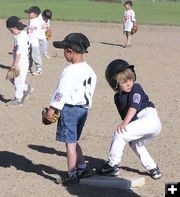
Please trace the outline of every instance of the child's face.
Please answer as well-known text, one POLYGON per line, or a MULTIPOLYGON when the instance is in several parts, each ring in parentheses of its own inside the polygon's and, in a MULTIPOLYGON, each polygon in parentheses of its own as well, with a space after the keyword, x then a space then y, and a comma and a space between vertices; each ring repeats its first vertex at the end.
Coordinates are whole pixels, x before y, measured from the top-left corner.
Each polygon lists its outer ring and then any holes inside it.
POLYGON ((131 80, 123 81, 119 82, 119 87, 121 92, 127 92, 127 93, 131 91, 131 90, 133 86, 134 82, 131 78, 131 80))
POLYGON ((124 6, 126 10, 130 10, 131 8, 132 7, 128 4, 125 4, 124 6))
POLYGON ((16 28, 8 28, 11 33, 15 35, 18 35, 20 31, 21 30, 19 30, 16 28))
POLYGON ((37 14, 36 14, 32 12, 30 13, 28 13, 29 20, 30 19, 32 19, 37 18, 37 14))
POLYGON ((68 62, 72 62, 74 52, 70 49, 64 49, 64 55, 66 59, 68 62))

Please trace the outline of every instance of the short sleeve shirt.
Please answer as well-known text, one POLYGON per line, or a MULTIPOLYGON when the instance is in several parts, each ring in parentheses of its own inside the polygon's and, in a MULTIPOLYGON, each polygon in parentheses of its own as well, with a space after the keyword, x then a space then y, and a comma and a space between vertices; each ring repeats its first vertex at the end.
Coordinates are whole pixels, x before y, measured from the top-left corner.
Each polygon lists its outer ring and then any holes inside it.
POLYGON ((144 109, 148 107, 155 107, 153 103, 150 100, 149 102, 149 98, 140 85, 141 84, 135 83, 132 88, 130 92, 129 93, 121 92, 116 93, 114 97, 114 101, 117 107, 119 113, 122 119, 123 120, 126 116, 129 109, 130 108, 134 108, 138 111, 132 120, 132 121, 137 119, 137 114, 144 109))
POLYGON ((56 89, 52 97, 50 105, 55 108, 62 110, 65 104, 73 105, 78 106, 83 106, 87 108, 90 108, 92 103, 92 99, 94 92, 96 84, 96 76, 94 72, 90 66, 85 62, 81 62, 83 63, 73 64, 65 68, 61 75, 56 89))
POLYGON ((124 15, 124 21, 125 29, 123 30, 130 32, 133 26, 133 22, 137 21, 136 20, 135 16, 135 12, 131 9, 132 10, 125 10, 124 15))
POLYGON ((41 26, 40 25, 39 18, 37 17, 38 18, 30 19, 30 20, 28 24, 27 31, 27 32, 29 36, 32 47, 38 47, 39 45, 39 38, 41 26))
POLYGON ((39 19, 40 27, 39 35, 39 39, 43 39, 42 40, 46 39, 46 37, 45 33, 48 25, 47 24, 44 20, 42 16, 42 14, 40 14, 38 18, 39 19))
POLYGON ((27 59, 29 58, 30 42, 29 38, 26 32, 24 30, 19 33, 21 34, 16 35, 15 38, 14 44, 13 55, 16 56, 14 55, 19 54, 22 56, 19 58, 23 59, 27 59))

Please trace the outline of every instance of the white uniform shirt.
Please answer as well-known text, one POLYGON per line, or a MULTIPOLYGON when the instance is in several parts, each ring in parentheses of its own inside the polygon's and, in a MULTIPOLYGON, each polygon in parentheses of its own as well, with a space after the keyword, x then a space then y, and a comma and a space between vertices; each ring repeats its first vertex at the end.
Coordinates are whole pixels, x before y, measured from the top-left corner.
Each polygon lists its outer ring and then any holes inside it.
POLYGON ((125 10, 124 17, 124 21, 125 29, 123 30, 130 32, 133 26, 133 22, 137 21, 136 20, 135 17, 135 13, 132 9, 130 10, 125 10))
POLYGON ((81 62, 83 63, 73 64, 69 65, 71 66, 66 67, 60 76, 59 82, 56 91, 55 91, 51 101, 50 106, 51 106, 60 110, 62 110, 62 109, 65 104, 74 105, 78 105, 83 106, 87 108, 90 108, 92 103, 92 99, 94 92, 96 84, 97 77, 92 69, 86 62, 81 62))
POLYGON ((42 14, 40 14, 38 18, 39 19, 40 27, 39 35, 39 39, 42 40, 46 39, 46 37, 45 33, 47 28, 47 24, 44 20, 42 16, 42 14))
POLYGON ((14 45, 13 54, 14 58, 16 54, 20 54, 21 55, 20 60, 28 60, 29 57, 30 43, 29 37, 25 31, 24 30, 22 31, 17 35, 15 37, 14 45))
POLYGON ((28 24, 27 31, 30 38, 30 40, 32 47, 37 47, 39 46, 39 42, 40 28, 41 30, 39 21, 38 16, 37 18, 31 19, 30 20, 28 24))

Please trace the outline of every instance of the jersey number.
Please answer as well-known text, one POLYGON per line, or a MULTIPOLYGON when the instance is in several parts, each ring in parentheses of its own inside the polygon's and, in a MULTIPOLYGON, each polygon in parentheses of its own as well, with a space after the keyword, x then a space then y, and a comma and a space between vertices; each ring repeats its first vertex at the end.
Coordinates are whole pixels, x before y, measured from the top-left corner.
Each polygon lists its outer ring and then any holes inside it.
POLYGON ((90 90, 92 81, 91 76, 89 79, 84 81, 83 84, 84 88, 85 86, 84 97, 86 101, 86 105, 89 105, 90 100, 89 102, 91 95, 91 91, 90 90))

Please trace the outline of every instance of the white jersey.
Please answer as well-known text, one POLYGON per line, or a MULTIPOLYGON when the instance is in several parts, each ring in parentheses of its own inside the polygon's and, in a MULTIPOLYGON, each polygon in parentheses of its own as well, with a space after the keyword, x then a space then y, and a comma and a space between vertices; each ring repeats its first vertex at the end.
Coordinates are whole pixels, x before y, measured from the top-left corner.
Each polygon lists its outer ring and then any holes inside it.
POLYGON ((21 55, 20 60, 20 61, 23 60, 27 60, 29 59, 30 43, 29 37, 25 31, 24 30, 22 31, 17 35, 15 37, 14 45, 13 54, 14 58, 16 54, 20 54, 21 55))
POLYGON ((135 12, 131 9, 132 10, 125 10, 124 17, 124 21, 125 29, 123 30, 130 32, 133 26, 133 22, 137 21, 136 20, 135 16, 135 12))
POLYGON ((31 19, 30 20, 28 24, 27 31, 30 38, 30 40, 32 47, 37 47, 39 46, 39 42, 40 28, 41 30, 39 21, 38 16, 37 18, 31 19))
POLYGON ((39 20, 40 28, 39 35, 39 39, 42 40, 46 39, 46 37, 45 33, 47 28, 47 24, 44 20, 42 16, 42 14, 40 14, 38 18, 39 20))
POLYGON ((51 101, 50 106, 51 106, 60 110, 62 110, 65 104, 83 106, 87 108, 90 108, 92 103, 92 99, 94 92, 97 78, 96 75, 92 69, 86 62, 81 62, 83 63, 73 64, 69 65, 71 66, 66 67, 60 76, 59 82, 56 91, 55 91, 51 101))

